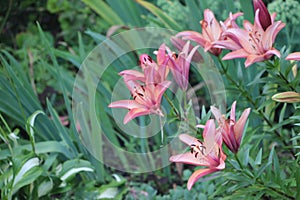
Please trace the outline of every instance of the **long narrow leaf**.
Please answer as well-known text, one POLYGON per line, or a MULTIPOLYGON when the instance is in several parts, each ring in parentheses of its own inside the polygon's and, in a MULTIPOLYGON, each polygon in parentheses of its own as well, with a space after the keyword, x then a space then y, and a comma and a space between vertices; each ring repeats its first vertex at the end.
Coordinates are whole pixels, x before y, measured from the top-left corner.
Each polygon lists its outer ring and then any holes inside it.
POLYGON ((151 3, 150 3, 146 1, 140 0, 136 0, 137 2, 138 3, 147 9, 151 12, 157 17, 158 17, 165 26, 167 28, 168 28, 179 31, 181 30, 181 26, 169 16, 160 9, 151 3))
POLYGON ((92 9, 100 16, 111 25, 121 25, 125 23, 121 20, 121 18, 104 2, 106 1, 100 0, 82 0, 84 3, 92 9))

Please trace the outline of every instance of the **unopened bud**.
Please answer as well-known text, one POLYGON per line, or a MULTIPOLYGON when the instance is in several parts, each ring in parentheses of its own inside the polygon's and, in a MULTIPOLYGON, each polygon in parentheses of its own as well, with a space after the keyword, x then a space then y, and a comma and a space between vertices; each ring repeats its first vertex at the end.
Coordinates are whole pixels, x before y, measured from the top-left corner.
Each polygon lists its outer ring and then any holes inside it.
POLYGON ((284 92, 273 95, 272 98, 274 101, 288 103, 293 103, 300 102, 300 94, 296 92, 290 91, 286 92, 284 92))
POLYGON ((253 0, 254 11, 255 13, 258 8, 259 10, 259 20, 263 29, 266 30, 272 23, 270 14, 262 0, 253 0))

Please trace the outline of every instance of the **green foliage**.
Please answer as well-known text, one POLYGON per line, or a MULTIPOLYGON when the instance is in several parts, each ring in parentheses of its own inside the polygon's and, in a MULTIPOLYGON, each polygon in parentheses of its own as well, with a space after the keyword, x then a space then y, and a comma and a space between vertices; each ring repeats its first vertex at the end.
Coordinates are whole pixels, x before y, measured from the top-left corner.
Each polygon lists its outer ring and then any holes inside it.
POLYGON ((291 26, 295 26, 299 25, 300 21, 300 5, 299 1, 295 0, 284 0, 286 1, 279 0, 275 0, 268 4, 268 8, 270 12, 271 13, 276 12, 276 19, 282 20, 283 22, 287 23, 287 25, 291 26))
POLYGON ((286 37, 288 41, 292 48, 298 49, 299 48, 299 44, 297 38, 298 33, 299 35, 299 29, 295 28, 299 25, 300 21, 300 5, 299 1, 295 0, 284 0, 286 1, 280 0, 275 0, 268 4, 268 9, 269 9, 271 13, 276 12, 276 19, 281 20, 286 23, 286 37))

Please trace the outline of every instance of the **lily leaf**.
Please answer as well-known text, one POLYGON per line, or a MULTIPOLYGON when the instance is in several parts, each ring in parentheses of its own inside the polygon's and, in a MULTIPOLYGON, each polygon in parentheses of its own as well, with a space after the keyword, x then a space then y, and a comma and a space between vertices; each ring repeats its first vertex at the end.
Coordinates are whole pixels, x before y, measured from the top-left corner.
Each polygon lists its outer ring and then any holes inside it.
POLYGON ((157 17, 158 17, 165 26, 167 28, 168 28, 179 31, 180 30, 182 29, 180 25, 175 22, 171 17, 166 14, 160 9, 154 5, 146 1, 142 0, 136 0, 137 4, 138 3, 147 9, 157 17))

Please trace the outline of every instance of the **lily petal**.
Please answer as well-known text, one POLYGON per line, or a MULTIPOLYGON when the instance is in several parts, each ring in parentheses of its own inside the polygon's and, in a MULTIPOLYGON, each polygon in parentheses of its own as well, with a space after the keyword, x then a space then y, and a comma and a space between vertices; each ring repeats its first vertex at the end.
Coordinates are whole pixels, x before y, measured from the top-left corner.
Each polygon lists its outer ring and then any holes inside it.
POLYGON ((139 116, 151 114, 151 111, 149 109, 145 108, 135 108, 133 109, 132 109, 128 112, 124 118, 124 119, 123 123, 126 124, 131 120, 139 116))
POLYGON ((118 100, 120 101, 112 102, 112 103, 108 105, 108 107, 113 108, 124 108, 128 109, 141 108, 146 108, 146 107, 140 104, 133 100, 118 100))
POLYGON ((155 87, 155 98, 156 102, 160 102, 162 97, 162 96, 167 89, 171 84, 173 82, 169 81, 165 81, 160 83, 155 87))
POLYGON ((169 158, 170 162, 175 162, 189 164, 197 166, 210 166, 210 164, 207 160, 205 156, 199 153, 196 158, 195 155, 190 152, 187 152, 183 154, 174 155, 169 158))
POLYGON ((286 60, 295 60, 300 61, 300 52, 296 52, 289 54, 286 58, 286 60))
POLYGON ((245 125, 251 110, 250 108, 247 108, 242 114, 240 118, 235 125, 234 129, 235 137, 238 145, 239 144, 241 143, 242 135, 243 134, 245 125))
POLYGON ((224 60, 228 60, 238 58, 246 58, 249 54, 243 49, 238 49, 240 50, 236 50, 228 53, 221 59, 224 60))
POLYGON ((123 76, 125 81, 132 80, 138 80, 144 82, 145 82, 145 78, 144 74, 138 71, 134 70, 126 70, 122 71, 118 74, 122 76, 123 76))
POLYGON ((207 169, 200 169, 194 172, 190 177, 188 181, 187 186, 188 190, 191 190, 192 187, 197 180, 202 177, 208 174, 218 171, 217 169, 205 168, 207 169))

